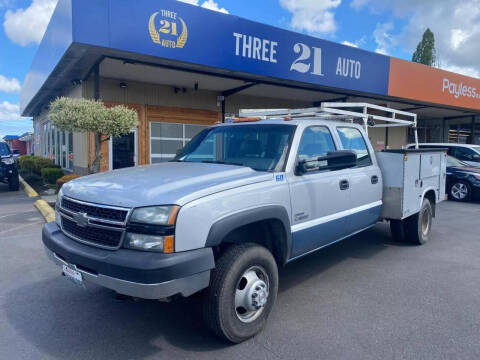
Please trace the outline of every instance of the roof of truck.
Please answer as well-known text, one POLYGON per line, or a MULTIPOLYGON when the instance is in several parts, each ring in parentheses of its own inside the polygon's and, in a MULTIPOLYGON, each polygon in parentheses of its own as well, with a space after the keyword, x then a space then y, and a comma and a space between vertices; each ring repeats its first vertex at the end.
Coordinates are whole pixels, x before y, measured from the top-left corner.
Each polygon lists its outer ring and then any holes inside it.
POLYGON ((218 124, 216 126, 241 125, 256 125, 254 124, 263 125, 288 125, 290 126, 307 125, 309 126, 319 124, 323 125, 327 124, 338 125, 352 125, 362 127, 358 124, 349 122, 341 121, 337 121, 329 119, 322 119, 318 117, 313 117, 309 118, 300 118, 288 120, 281 119, 270 119, 262 120, 264 119, 254 120, 249 120, 233 122, 229 122, 218 124))

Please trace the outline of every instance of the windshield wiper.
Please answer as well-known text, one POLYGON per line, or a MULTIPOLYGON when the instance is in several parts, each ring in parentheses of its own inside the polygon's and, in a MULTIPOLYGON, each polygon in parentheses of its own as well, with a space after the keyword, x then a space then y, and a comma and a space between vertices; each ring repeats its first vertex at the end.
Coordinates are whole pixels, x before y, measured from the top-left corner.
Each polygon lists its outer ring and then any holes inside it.
POLYGON ((228 165, 242 166, 244 167, 245 165, 241 163, 230 162, 222 161, 204 160, 203 159, 202 163, 219 164, 228 165))

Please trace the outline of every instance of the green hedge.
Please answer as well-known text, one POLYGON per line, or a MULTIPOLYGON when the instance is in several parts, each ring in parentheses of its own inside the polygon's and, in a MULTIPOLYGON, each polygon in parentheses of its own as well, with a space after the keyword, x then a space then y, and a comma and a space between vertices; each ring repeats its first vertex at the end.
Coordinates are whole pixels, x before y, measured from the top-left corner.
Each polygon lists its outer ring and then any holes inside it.
POLYGON ((50 184, 56 184, 56 182, 59 178, 63 177, 64 174, 62 170, 58 168, 42 168, 41 170, 41 174, 43 179, 45 183, 50 184))
POLYGON ((28 184, 33 185, 39 185, 43 183, 43 180, 41 176, 34 173, 29 170, 22 169, 18 171, 22 177, 28 184))
POLYGON ((45 158, 37 156, 25 155, 19 158, 18 162, 20 169, 34 173, 41 177, 41 172, 43 168, 51 168, 55 166, 50 159, 45 158))

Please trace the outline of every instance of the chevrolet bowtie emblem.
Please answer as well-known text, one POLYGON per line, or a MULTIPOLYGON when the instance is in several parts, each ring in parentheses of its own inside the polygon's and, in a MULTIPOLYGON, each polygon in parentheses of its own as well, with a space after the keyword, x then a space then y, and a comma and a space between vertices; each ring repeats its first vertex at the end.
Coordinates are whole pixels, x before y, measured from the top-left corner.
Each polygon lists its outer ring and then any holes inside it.
POLYGON ((73 219, 79 227, 83 227, 83 228, 88 226, 88 221, 87 214, 85 213, 77 213, 73 215, 73 219))

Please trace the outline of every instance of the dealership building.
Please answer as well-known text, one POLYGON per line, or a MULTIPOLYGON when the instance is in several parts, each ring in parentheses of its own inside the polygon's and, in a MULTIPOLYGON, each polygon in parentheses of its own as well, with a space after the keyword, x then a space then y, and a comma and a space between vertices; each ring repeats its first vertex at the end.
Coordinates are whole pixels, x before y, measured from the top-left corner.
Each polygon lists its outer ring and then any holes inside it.
MULTIPOLYGON (((108 106, 122 104, 138 111, 139 126, 128 135, 102 142, 102 171, 168 161, 194 136, 205 127, 237 114, 240 109, 263 108, 294 108, 320 106, 322 102, 368 102, 418 114, 420 142, 452 142, 480 144, 480 80, 324 40, 171 0, 59 0, 56 8, 23 86, 21 96, 21 115, 33 117, 35 154, 50 158, 65 169, 81 174, 86 174, 94 156, 94 137, 87 133, 69 133, 56 129, 49 121, 48 108, 51 101, 60 96, 101 100, 108 106)), ((404 127, 392 128, 372 128, 369 132, 370 141, 377 150, 400 147, 412 141, 412 134, 404 127)))

